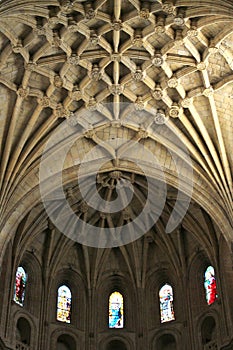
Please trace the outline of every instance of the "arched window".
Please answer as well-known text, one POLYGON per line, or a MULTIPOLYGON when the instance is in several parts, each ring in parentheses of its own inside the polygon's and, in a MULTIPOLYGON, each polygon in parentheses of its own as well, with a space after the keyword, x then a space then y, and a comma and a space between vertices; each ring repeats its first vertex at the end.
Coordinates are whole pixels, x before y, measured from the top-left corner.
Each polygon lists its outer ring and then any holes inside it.
POLYGON ((164 334, 159 338, 157 342, 157 346, 156 349, 165 350, 177 350, 176 341, 173 335, 169 334, 164 334))
POLYGON ((25 295, 25 291, 27 280, 27 275, 23 267, 19 266, 17 269, 16 273, 14 289, 14 301, 23 307, 25 295))
POLYGON ((64 335, 59 336, 58 340, 57 338, 57 343, 56 350, 74 350, 76 349, 76 345, 74 339, 69 335, 64 334, 64 335))
POLYGON ((175 319, 174 313, 173 302, 173 290, 171 286, 167 284, 166 284, 160 289, 159 293, 160 305, 160 311, 161 323, 171 321, 175 319))
POLYGON ((112 340, 107 346, 106 350, 127 350, 127 348, 125 344, 123 344, 125 343, 119 340, 112 340))
POLYGON ((124 321, 123 318, 123 297, 120 293, 116 291, 117 292, 112 293, 109 298, 109 328, 123 328, 124 321))
POLYGON ((204 285, 206 293, 206 298, 208 305, 211 305, 216 300, 217 296, 216 282, 215 275, 214 267, 210 266, 206 269, 204 276, 204 285))
POLYGON ((21 317, 17 322, 16 337, 16 349, 24 349, 24 345, 30 345, 31 332, 31 328, 29 323, 25 318, 21 317))
POLYGON ((63 285, 58 288, 57 303, 57 320, 62 322, 69 323, 70 323, 71 309, 71 303, 72 297, 70 289, 65 285, 63 285))

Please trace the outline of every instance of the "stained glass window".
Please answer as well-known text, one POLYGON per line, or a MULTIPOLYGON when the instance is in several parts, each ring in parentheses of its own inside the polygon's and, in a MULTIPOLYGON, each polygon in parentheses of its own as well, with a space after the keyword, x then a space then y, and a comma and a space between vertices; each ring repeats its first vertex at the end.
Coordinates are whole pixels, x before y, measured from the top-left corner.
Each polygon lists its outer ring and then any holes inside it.
POLYGON ((63 285, 58 288, 57 307, 57 320, 62 322, 69 323, 70 323, 71 307, 71 300, 72 298, 70 289, 65 285, 63 285))
POLYGON ((216 300, 217 296, 217 290, 216 285, 215 272, 213 267, 211 266, 210 266, 206 269, 204 277, 204 280, 205 278, 204 285, 206 293, 206 298, 208 305, 211 305, 216 300))
POLYGON ((111 294, 109 300, 109 328, 123 328, 123 297, 119 292, 115 292, 111 294))
POLYGON ((25 291, 27 279, 27 275, 23 267, 20 266, 17 268, 16 275, 14 289, 14 301, 23 307, 25 295, 25 291))
POLYGON ((160 311, 161 323, 167 322, 171 321, 175 319, 174 313, 173 302, 173 291, 171 286, 167 284, 165 284, 160 290, 159 294, 160 304, 160 311))

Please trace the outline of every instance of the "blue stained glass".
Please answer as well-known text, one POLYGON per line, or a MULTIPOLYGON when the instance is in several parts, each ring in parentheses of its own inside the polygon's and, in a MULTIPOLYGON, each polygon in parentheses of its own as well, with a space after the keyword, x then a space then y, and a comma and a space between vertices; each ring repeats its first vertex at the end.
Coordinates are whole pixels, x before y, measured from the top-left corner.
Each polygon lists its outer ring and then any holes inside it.
POLYGON ((160 302, 160 307, 161 323, 168 322, 174 320, 175 320, 174 310, 173 305, 173 291, 171 286, 167 284, 165 284, 160 290, 159 294, 160 302))
POLYGON ((123 297, 119 292, 115 292, 111 294, 109 300, 109 328, 123 328, 123 297))

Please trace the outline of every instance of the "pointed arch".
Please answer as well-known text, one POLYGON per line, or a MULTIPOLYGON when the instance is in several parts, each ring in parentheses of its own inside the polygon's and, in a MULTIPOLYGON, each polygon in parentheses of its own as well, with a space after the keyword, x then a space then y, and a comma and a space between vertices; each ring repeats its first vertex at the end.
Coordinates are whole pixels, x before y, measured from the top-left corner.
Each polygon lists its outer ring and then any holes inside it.
POLYGON ((123 328, 124 326, 124 316, 123 312, 124 308, 124 301, 123 296, 120 292, 116 291, 112 293, 109 298, 109 328, 123 328))
POLYGON ((163 285, 159 292, 160 308, 160 317, 161 323, 168 322, 174 320, 175 320, 174 310, 173 303, 173 289, 170 284, 166 284, 164 285, 163 285))
POLYGON ((210 305, 214 303, 217 298, 217 290, 216 283, 215 272, 214 267, 210 265, 211 266, 208 266, 204 274, 204 284, 206 295, 206 300, 208 305, 210 305))
POLYGON ((25 293, 26 286, 28 277, 26 272, 22 266, 18 266, 17 270, 16 271, 14 289, 14 301, 21 306, 23 306, 24 305, 25 293))
POLYGON ((68 323, 72 322, 71 321, 71 310, 72 294, 70 288, 66 285, 62 285, 58 288, 57 295, 57 320, 61 322, 68 323))

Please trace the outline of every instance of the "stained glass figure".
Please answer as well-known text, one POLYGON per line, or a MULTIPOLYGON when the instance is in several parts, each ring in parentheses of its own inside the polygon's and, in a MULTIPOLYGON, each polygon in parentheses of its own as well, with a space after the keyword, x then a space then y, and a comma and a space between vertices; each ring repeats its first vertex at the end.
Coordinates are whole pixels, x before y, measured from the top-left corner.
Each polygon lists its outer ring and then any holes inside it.
POLYGON ((69 323, 70 323, 71 309, 71 303, 72 297, 70 289, 65 285, 63 285, 58 288, 57 307, 57 320, 62 322, 69 323))
POLYGON ((109 328, 123 328, 123 297, 119 292, 115 292, 111 294, 109 300, 109 328))
POLYGON ((23 267, 20 266, 17 268, 16 275, 14 289, 14 301, 23 307, 25 295, 25 291, 27 279, 27 275, 23 267))
POLYGON ((206 298, 208 305, 210 305, 215 302, 215 301, 217 297, 217 290, 216 285, 215 272, 213 267, 211 266, 210 266, 206 269, 204 277, 205 278, 204 285, 206 293, 206 298))
POLYGON ((171 286, 167 284, 165 284, 160 290, 159 294, 160 304, 160 311, 161 323, 168 322, 174 320, 175 320, 173 305, 173 291, 171 286))

